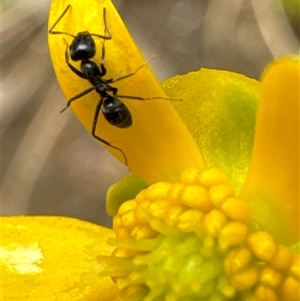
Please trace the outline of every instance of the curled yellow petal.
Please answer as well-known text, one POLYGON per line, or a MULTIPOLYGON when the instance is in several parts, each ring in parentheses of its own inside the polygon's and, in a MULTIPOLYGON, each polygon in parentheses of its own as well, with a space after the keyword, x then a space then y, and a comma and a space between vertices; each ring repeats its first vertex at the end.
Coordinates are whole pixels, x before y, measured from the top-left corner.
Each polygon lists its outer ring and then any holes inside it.
POLYGON ((99 277, 99 269, 103 267, 103 263, 96 257, 100 255, 109 255, 113 248, 106 242, 113 234, 112 230, 72 218, 63 217, 17 216, 15 217, 1 217, 2 240, 0 250, 2 276, 1 281, 1 297, 7 301, 22 301, 29 300, 48 301, 67 300, 111 301, 115 295, 115 286, 109 277, 99 277))
MULTIPOLYGON (((113 126, 106 121, 101 113, 97 127, 96 134, 124 152, 129 166, 133 171, 150 184, 159 180, 178 180, 180 173, 184 168, 194 166, 201 170, 205 167, 195 142, 173 107, 170 100, 161 99, 145 101, 124 98, 120 98, 132 113, 133 125, 124 129, 113 126)), ((103 13, 103 8, 106 8, 107 23, 113 38, 105 42, 105 64, 107 71, 105 78, 114 78, 128 74, 135 71, 146 62, 128 32, 110 0, 92 1, 85 1, 79 0, 63 1, 53 0, 49 18, 49 28, 55 23, 69 3, 71 8, 56 26, 55 30, 67 32, 75 35, 79 32, 87 30, 92 33, 104 34, 103 13)), ((67 100, 77 95, 91 86, 89 82, 79 77, 70 70, 65 61, 65 54, 66 46, 64 37, 69 45, 73 38, 66 35, 49 34, 49 45, 52 61, 58 81, 67 100)), ((118 94, 122 95, 135 96, 146 98, 157 97, 166 97, 150 68, 146 64, 133 76, 116 82, 114 86, 119 89, 118 94)), ((73 102, 71 107, 85 128, 90 132, 92 127, 96 105, 99 101, 100 95, 94 91, 73 102)), ((95 39, 97 52, 93 60, 100 64, 102 45, 102 39, 95 39)), ((126 161, 119 150, 103 145, 121 161, 126 161)), ((80 69, 80 63, 71 62, 76 68, 80 69)))
POLYGON ((257 105, 260 91, 260 83, 243 75, 232 72, 220 70, 213 70, 202 68, 201 70, 183 75, 178 75, 164 81, 163 86, 168 95, 175 97, 180 97, 185 101, 179 102, 174 102, 173 104, 188 127, 198 145, 208 167, 217 167, 222 169, 229 175, 235 189, 239 192, 244 182, 248 171, 253 144, 257 105))
POLYGON ((257 124, 253 154, 248 177, 242 192, 242 196, 251 201, 252 211, 252 217, 255 223, 265 229, 269 230, 279 241, 291 244, 299 241, 299 77, 299 60, 295 58, 286 58, 275 62, 268 68, 263 77, 262 84, 262 95, 257 118, 257 124))

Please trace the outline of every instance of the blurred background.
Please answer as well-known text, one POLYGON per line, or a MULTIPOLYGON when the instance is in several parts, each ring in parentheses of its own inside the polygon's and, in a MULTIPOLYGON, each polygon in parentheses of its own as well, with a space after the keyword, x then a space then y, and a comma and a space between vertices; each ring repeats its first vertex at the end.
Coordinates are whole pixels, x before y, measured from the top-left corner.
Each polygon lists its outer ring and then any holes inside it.
MULTIPOLYGON (((111 225, 111 218, 105 214, 105 197, 108 187, 130 171, 120 163, 93 139, 82 127, 73 114, 59 112, 65 104, 65 100, 60 90, 52 68, 47 45, 47 23, 50 0, 1 0, 2 15, 1 50, 2 99, 1 104, 2 128, 1 203, 2 215, 30 214, 39 215, 61 215, 75 217, 105 225, 111 225)), ((205 67, 235 71, 257 79, 266 65, 275 58, 285 55, 299 53, 299 0, 229 0, 225 1, 215 0, 114 0, 115 5, 128 28, 147 59, 156 54, 156 59, 151 62, 151 66, 159 80, 205 67)))

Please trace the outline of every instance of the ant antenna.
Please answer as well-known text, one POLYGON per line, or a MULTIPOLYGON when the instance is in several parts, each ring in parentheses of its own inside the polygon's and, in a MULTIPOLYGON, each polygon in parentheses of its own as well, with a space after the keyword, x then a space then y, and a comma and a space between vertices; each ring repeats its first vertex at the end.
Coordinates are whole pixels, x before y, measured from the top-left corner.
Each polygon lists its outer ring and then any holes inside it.
MULTIPOLYGON (((53 34, 61 34, 70 36, 74 38, 76 38, 76 36, 70 33, 62 31, 55 31, 53 30, 56 26, 61 20, 70 8, 72 6, 69 4, 65 9, 61 15, 49 30, 48 33, 53 34)), ((103 8, 103 17, 106 30, 108 32, 108 36, 104 35, 105 36, 101 35, 90 33, 91 36, 94 36, 103 39, 112 39, 112 36, 106 21, 106 8, 103 8)))
POLYGON ((74 38, 75 38, 75 35, 65 32, 57 31, 53 31, 53 30, 60 21, 64 16, 71 6, 70 3, 65 9, 61 15, 49 30, 48 32, 51 34, 62 34, 70 36, 74 38))
POLYGON ((106 20, 106 9, 104 6, 103 11, 103 17, 105 28, 104 35, 100 35, 92 33, 91 32, 91 36, 95 36, 96 37, 101 38, 105 41, 107 39, 112 39, 112 35, 110 31, 109 27, 106 20), (108 33, 108 36, 106 36, 106 33, 108 33))

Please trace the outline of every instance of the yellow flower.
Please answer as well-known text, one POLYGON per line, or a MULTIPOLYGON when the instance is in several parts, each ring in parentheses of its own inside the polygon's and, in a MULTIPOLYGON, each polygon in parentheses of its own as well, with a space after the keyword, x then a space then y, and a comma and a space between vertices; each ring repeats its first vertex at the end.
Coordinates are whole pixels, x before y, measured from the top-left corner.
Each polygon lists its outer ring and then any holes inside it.
MULTIPOLYGON (((175 102, 160 100, 147 101, 123 100, 133 116, 134 124, 128 129, 119 129, 101 121, 98 127, 102 137, 124 151, 130 168, 142 178, 130 175, 114 186, 108 194, 108 211, 115 217, 113 230, 74 219, 59 217, 2 217, 3 242, 1 247, 2 277, 2 293, 5 300, 114 300, 200 300, 249 300, 254 301, 299 300, 299 257, 295 249, 288 248, 299 241, 299 59, 287 58, 273 63, 267 68, 260 83, 237 74, 224 71, 204 70, 166 80, 163 86, 169 97, 183 100, 175 102)), ((75 34, 82 30, 82 22, 90 32, 99 33, 102 8, 106 7, 108 24, 114 38, 106 43, 108 77, 123 75, 139 68, 144 62, 110 1, 93 1, 89 3, 77 0, 71 0, 71 8, 57 26, 57 30, 75 34)), ((49 45, 56 74, 67 100, 91 86, 70 71, 65 62, 65 44, 61 35, 49 35, 49 45)), ((117 83, 122 95, 133 95, 145 97, 165 96, 148 67, 144 66, 134 76, 117 83), (140 86, 146 77, 147 85, 140 86)), ((97 94, 93 92, 74 102, 71 107, 90 133, 97 94)), ((49 22, 51 27, 68 4, 55 0, 52 5, 49 22)), ((108 147, 121 161, 125 159, 119 151, 108 147)), ((72 37, 65 37, 69 44, 72 37)))

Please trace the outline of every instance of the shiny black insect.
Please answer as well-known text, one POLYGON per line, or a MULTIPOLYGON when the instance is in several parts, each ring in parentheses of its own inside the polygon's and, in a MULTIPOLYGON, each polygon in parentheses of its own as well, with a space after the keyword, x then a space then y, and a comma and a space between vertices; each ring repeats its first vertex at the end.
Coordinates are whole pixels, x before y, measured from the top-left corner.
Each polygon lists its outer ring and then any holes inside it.
POLYGON ((61 15, 49 30, 49 33, 52 34, 65 35, 73 37, 73 40, 70 46, 70 55, 72 60, 75 61, 90 59, 94 57, 96 52, 96 47, 95 42, 93 38, 94 37, 100 38, 106 40, 112 39, 112 37, 106 22, 106 8, 103 9, 103 18, 105 27, 105 35, 96 34, 94 33, 90 33, 87 31, 80 32, 75 35, 67 32, 61 31, 54 31, 54 29, 61 20, 65 15, 72 5, 68 5, 65 9, 61 15))
POLYGON ((106 22, 105 8, 103 11, 103 15, 105 26, 105 31, 104 35, 92 34, 86 31, 79 33, 75 36, 65 32, 53 31, 54 28, 66 13, 70 6, 69 5, 48 32, 52 34, 63 34, 73 36, 73 41, 69 47, 66 41, 65 59, 68 66, 76 75, 90 82, 92 86, 73 97, 67 102, 67 105, 61 112, 65 111, 73 102, 94 90, 101 96, 96 106, 91 133, 96 139, 110 147, 115 149, 121 152, 127 166, 127 158, 123 151, 102 138, 96 135, 96 130, 101 110, 104 117, 110 124, 119 128, 128 128, 133 124, 131 113, 125 105, 119 98, 124 98, 138 100, 166 99, 168 98, 158 97, 146 98, 135 96, 127 96, 117 94, 118 90, 116 87, 111 86, 111 84, 129 77, 137 73, 147 62, 141 66, 134 72, 116 78, 104 79, 106 73, 106 69, 104 64, 105 56, 105 45, 104 40, 102 46, 101 59, 99 66, 90 59, 94 57, 96 50, 96 48, 93 36, 101 38, 105 40, 113 38, 112 37, 106 22), (74 67, 70 62, 69 56, 74 61, 81 61, 80 70, 74 67))

